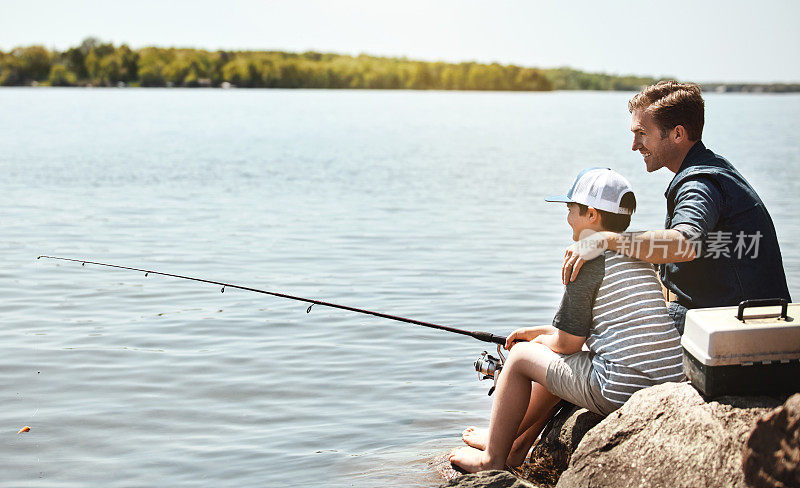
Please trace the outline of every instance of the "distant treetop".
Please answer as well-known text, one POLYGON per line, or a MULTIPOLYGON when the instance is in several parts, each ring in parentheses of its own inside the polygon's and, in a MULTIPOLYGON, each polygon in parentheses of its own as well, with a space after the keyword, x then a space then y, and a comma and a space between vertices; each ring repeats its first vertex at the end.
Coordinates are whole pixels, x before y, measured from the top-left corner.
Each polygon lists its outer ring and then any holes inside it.
MULTIPOLYGON (((78 46, 62 52, 49 50, 39 45, 15 48, 8 52, 0 52, 0 86, 27 86, 31 85, 78 86, 207 87, 231 86, 251 88, 400 89, 536 91, 563 90, 637 90, 658 80, 650 77, 620 76, 599 73, 588 73, 568 68, 544 69, 497 64, 428 62, 364 55, 354 56, 313 52, 297 53, 274 51, 212 51, 188 49, 149 47, 134 50, 123 44, 118 47, 89 36, 78 46)), ((749 92, 747 85, 731 85, 732 89, 749 92)), ((728 85, 716 84, 710 87, 717 91, 725 91, 728 85)), ((790 85, 780 91, 797 91, 797 85, 790 85)))

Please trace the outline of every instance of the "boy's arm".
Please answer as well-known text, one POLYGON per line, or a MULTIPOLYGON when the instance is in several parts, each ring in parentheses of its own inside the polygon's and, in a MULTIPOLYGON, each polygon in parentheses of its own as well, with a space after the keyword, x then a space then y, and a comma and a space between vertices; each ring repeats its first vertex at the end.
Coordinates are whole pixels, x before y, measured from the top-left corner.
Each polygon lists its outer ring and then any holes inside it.
POLYGON ((513 346, 515 342, 526 342, 531 341, 542 335, 553 333, 556 329, 550 325, 545 325, 541 326, 538 326, 522 328, 515 330, 508 336, 504 348, 510 350, 513 346))
POLYGON ((552 351, 562 354, 572 354, 578 352, 591 334, 593 319, 593 305, 598 290, 602 283, 605 273, 605 255, 602 254, 591 260, 587 261, 583 271, 576 281, 568 283, 565 287, 560 306, 555 315, 553 321, 554 332, 547 337, 541 336, 537 341, 549 347, 552 351))
POLYGON ((546 346, 556 353, 568 355, 581 351, 583 345, 586 341, 588 337, 577 336, 557 329, 552 333, 538 336, 533 342, 537 342, 546 346))
POLYGON ((586 270, 577 281, 567 284, 559 307, 554 317, 552 326, 542 326, 518 329, 508 336, 505 347, 510 350, 514 343, 520 341, 534 341, 545 345, 554 352, 562 354, 573 354, 581 350, 591 331, 592 319, 592 307, 596 293, 604 277, 605 257, 599 256, 587 263, 586 270))

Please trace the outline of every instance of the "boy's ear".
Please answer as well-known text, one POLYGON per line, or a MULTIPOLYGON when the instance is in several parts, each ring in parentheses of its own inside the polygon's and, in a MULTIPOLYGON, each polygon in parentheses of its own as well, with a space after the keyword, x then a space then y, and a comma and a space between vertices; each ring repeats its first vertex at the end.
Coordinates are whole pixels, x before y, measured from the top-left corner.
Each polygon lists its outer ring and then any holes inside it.
POLYGON ((599 222, 600 218, 600 215, 596 208, 592 207, 588 207, 587 216, 589 219, 590 223, 592 223, 599 222))

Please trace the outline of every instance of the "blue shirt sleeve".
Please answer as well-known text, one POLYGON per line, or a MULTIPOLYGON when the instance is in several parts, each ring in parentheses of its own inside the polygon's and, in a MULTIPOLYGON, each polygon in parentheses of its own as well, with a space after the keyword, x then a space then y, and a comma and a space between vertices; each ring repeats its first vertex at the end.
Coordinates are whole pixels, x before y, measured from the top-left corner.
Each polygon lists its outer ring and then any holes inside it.
POLYGON ((676 203, 671 224, 672 228, 681 232, 688 239, 705 240, 710 232, 716 227, 720 218, 723 196, 717 185, 707 178, 701 177, 686 181, 679 188, 675 199, 676 203))

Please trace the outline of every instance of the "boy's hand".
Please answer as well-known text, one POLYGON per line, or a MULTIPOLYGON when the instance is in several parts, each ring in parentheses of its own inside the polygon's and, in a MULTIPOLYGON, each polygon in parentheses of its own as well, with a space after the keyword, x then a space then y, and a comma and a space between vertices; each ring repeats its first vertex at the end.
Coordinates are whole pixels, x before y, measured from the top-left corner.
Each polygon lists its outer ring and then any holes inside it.
POLYGON ((562 266, 562 283, 565 285, 575 280, 579 271, 585 262, 595 258, 608 248, 608 244, 602 232, 592 232, 581 239, 567 248, 562 266))
POLYGON ((540 326, 534 327, 520 328, 512 332, 507 338, 505 346, 505 349, 510 350, 516 342, 528 342, 533 340, 540 335, 550 332, 552 328, 551 326, 540 326))

